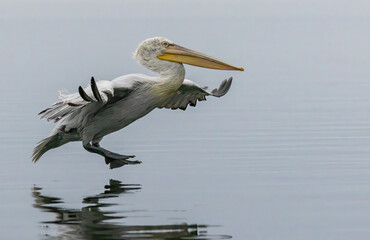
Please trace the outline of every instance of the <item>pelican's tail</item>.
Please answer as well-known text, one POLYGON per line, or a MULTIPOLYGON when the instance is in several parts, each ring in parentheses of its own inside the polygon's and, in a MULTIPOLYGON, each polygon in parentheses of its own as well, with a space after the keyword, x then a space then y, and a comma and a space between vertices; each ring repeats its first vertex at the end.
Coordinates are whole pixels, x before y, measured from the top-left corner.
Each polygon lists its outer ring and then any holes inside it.
POLYGON ((49 150, 55 148, 56 148, 68 142, 69 141, 63 141, 62 133, 59 132, 54 135, 48 137, 40 141, 38 145, 35 148, 32 155, 32 160, 35 164, 41 156, 49 150))

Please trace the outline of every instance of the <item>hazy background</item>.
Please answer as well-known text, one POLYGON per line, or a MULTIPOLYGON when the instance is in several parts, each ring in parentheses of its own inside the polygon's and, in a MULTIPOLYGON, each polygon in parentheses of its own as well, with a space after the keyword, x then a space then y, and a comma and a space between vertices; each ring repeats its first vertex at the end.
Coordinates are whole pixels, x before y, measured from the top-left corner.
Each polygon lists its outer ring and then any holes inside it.
MULTIPOLYGON (((370 69, 370 3, 366 1, 91 1, 2 1, 0 5, 0 149, 1 153, 0 172, 0 225, 4 239, 52 239, 59 236, 68 239, 89 239, 97 224, 75 232, 70 228, 84 226, 84 220, 52 223, 58 211, 79 211, 93 207, 102 215, 120 217, 115 220, 103 218, 97 225, 108 235, 106 222, 123 231, 132 226, 139 227, 132 233, 138 233, 149 226, 169 225, 173 231, 178 224, 208 225, 197 233, 199 239, 215 239, 231 237, 235 239, 367 239, 370 234, 370 69), (54 125, 38 119, 37 113, 57 100, 57 90, 75 91, 79 85, 87 85, 91 76, 109 80, 124 74, 141 73, 154 75, 133 61, 132 54, 141 41, 152 36, 165 36, 180 45, 214 56, 231 64, 246 68, 245 72, 218 71, 187 66, 187 78, 213 89, 224 79, 233 76, 234 81, 229 93, 221 99, 211 99, 185 111, 157 110, 123 130, 105 137, 102 143, 108 149, 122 153, 135 154, 144 164, 109 170, 100 156, 86 152, 79 143, 72 143, 47 153, 35 166, 29 157, 37 142, 48 135, 54 125), (109 198, 97 198, 111 205, 100 206, 82 199, 102 193, 111 178, 126 184, 138 184, 141 188, 109 198), (55 214, 42 211, 37 202, 55 214), (40 194, 50 197, 40 201, 40 194)), ((115 239, 124 238, 121 231, 115 239)))

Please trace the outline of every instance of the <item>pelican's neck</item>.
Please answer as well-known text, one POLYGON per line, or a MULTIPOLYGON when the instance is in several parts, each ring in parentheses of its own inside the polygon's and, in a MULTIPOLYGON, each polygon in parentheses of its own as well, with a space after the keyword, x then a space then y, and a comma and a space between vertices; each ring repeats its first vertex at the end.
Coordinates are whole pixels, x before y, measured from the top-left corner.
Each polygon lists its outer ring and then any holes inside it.
POLYGON ((165 97, 167 97, 178 90, 182 84, 184 80, 185 76, 185 69, 183 65, 181 64, 175 64, 168 68, 160 72, 159 80, 157 84, 156 83, 155 91, 159 94, 165 97))

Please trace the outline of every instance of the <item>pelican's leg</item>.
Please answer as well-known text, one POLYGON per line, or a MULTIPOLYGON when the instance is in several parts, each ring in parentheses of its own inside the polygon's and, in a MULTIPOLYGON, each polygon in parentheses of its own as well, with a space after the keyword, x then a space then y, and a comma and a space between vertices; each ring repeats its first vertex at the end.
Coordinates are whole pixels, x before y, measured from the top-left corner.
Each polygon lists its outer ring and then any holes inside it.
POLYGON ((93 146, 98 147, 100 147, 100 141, 104 138, 93 138, 91 142, 93 146))
POLYGON ((87 143, 83 144, 83 147, 88 151, 94 153, 96 153, 104 157, 105 157, 106 164, 110 164, 111 169, 120 167, 127 164, 138 164, 142 162, 138 161, 133 161, 127 160, 127 159, 135 157, 134 155, 123 155, 112 152, 103 148, 99 146, 93 145, 89 143, 87 143))

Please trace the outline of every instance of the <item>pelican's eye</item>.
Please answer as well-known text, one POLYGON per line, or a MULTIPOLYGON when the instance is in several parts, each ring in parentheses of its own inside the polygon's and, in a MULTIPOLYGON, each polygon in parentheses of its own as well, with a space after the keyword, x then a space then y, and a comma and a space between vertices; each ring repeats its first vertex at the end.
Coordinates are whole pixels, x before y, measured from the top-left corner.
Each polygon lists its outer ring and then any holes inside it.
POLYGON ((170 44, 170 43, 166 41, 164 41, 163 43, 162 41, 162 46, 166 48, 171 45, 170 44))

